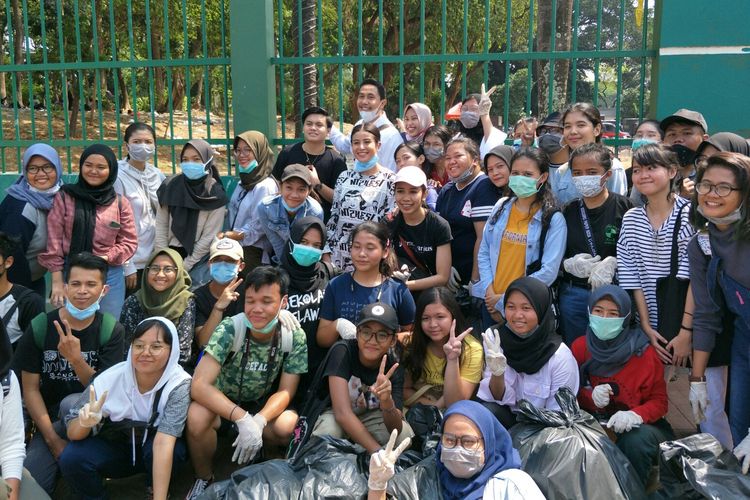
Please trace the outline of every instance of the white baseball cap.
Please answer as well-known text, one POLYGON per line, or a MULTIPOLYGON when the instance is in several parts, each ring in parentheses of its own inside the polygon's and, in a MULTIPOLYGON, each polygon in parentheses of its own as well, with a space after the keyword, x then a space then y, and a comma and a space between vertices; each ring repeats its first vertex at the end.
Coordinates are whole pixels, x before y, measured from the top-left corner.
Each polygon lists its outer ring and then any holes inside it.
POLYGON ((210 258, 212 259, 218 256, 226 256, 237 261, 243 260, 243 256, 244 256, 242 247, 238 241, 226 237, 219 239, 214 239, 210 247, 210 258))
POLYGON ((396 172, 394 183, 403 182, 415 187, 427 187, 427 179, 425 174, 421 168, 413 166, 405 166, 396 172))

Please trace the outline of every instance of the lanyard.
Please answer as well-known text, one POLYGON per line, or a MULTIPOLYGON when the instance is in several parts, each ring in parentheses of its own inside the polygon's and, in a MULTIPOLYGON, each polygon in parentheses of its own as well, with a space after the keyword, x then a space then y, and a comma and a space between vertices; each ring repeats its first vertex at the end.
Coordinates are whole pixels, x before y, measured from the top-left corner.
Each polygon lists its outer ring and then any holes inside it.
POLYGON ((597 255, 592 232, 591 229, 590 224, 584 204, 584 202, 579 198, 579 210, 582 223, 588 244, 592 257, 597 255))

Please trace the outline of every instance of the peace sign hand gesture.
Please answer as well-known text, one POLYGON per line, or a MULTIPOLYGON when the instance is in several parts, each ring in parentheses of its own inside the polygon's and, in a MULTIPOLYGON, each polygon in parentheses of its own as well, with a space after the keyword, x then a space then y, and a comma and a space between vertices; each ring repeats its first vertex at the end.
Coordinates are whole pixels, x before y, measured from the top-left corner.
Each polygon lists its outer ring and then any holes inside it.
POLYGON ((388 481, 395 473, 394 465, 401 453, 411 445, 411 438, 404 439, 399 446, 394 449, 395 442, 398 434, 398 432, 395 428, 391 433, 389 440, 385 448, 373 454, 370 461, 369 470, 368 488, 372 491, 385 491, 388 481))
POLYGON ((491 95, 496 91, 496 86, 491 87, 488 91, 485 92, 485 85, 481 84, 481 89, 479 105, 479 116, 485 116, 489 115, 492 106, 491 95))
POLYGON ((104 392, 99 400, 96 399, 95 390, 93 385, 89 385, 89 402, 84 405, 79 411, 78 422, 81 427, 91 428, 99 424, 102 418, 102 408, 106 400, 109 391, 104 392))
POLYGON ((71 363, 81 358, 81 353, 80 340, 72 334, 72 330, 68 321, 64 319, 62 321, 62 327, 59 321, 55 320, 54 325, 59 335, 58 350, 63 357, 71 363))
POLYGON ((446 354, 446 359, 449 361, 457 360, 462 352, 462 340, 473 330, 472 326, 464 331, 464 332, 457 336, 455 335, 456 321, 453 320, 448 340, 443 346, 444 353, 446 354))
POLYGON ((226 286, 216 303, 215 306, 218 310, 223 311, 227 308, 230 304, 238 299, 240 294, 236 290, 238 286, 243 282, 242 278, 236 277, 226 286))
POLYGON ((398 362, 394 364, 386 374, 385 372, 385 368, 387 360, 387 354, 383 356, 377 377, 375 383, 371 388, 371 390, 376 396, 380 402, 381 406, 384 403, 392 403, 392 384, 390 379, 395 372, 399 365, 398 362))

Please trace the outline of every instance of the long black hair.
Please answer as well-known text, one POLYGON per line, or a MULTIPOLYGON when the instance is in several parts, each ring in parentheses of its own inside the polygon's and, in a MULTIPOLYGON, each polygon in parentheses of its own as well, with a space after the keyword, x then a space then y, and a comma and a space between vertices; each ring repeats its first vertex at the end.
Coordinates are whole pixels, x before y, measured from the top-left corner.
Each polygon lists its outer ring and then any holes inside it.
MULTIPOLYGON (((373 221, 367 221, 360 224, 353 229, 350 234, 349 245, 352 246, 355 238, 360 232, 365 232, 374 236, 378 239, 381 244, 383 249, 387 250, 391 249, 390 235, 387 226, 381 223, 373 221)), ((396 268, 394 252, 390 251, 386 256, 382 258, 379 267, 379 272, 386 277, 390 277, 396 268)))
MULTIPOLYGON (((531 205, 529 215, 535 212, 534 208, 541 208, 542 212, 542 220, 546 220, 545 218, 551 217, 553 212, 558 211, 557 202, 549 186, 549 176, 539 188, 531 205)), ((524 158, 531 160, 535 163, 540 172, 540 176, 546 173, 548 174, 550 161, 548 155, 542 150, 537 148, 522 147, 513 155, 509 166, 512 173, 513 163, 519 159, 524 158)))

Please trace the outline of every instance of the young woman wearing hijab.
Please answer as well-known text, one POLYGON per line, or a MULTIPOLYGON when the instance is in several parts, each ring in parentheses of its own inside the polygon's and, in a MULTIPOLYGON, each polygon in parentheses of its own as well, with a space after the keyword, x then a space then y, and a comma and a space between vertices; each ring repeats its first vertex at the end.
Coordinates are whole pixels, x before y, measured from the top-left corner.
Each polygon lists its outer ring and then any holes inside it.
POLYGON ((744 138, 736 134, 727 132, 721 132, 711 136, 706 140, 701 143, 696 151, 696 157, 695 159, 696 167, 704 162, 709 157, 720 152, 730 152, 739 153, 750 158, 750 140, 744 138))
POLYGON ((127 156, 118 162, 118 176, 113 187, 119 195, 127 198, 133 211, 138 239, 138 247, 134 256, 125 264, 124 269, 127 293, 133 293, 139 288, 146 261, 154 250, 154 242, 156 234, 156 216, 159 204, 156 192, 166 177, 150 162, 154 156, 156 136, 152 127, 146 123, 134 122, 127 127, 124 134, 124 144, 128 152, 127 156))
MULTIPOLYGON (((441 439, 435 458, 442 498, 446 500, 511 499, 542 500, 546 498, 531 477, 521 469, 521 460, 509 434, 487 409, 477 402, 464 400, 453 404, 444 414, 441 439)), ((387 449, 374 454, 370 462, 369 491, 368 500, 385 500, 387 482, 393 475, 393 466, 400 453, 400 448, 394 452, 387 449)))
POLYGON ((515 411, 520 400, 525 399, 537 407, 555 410, 560 409, 555 397, 558 389, 564 386, 577 393, 579 386, 578 366, 570 350, 562 341, 556 331, 551 292, 547 285, 533 277, 523 277, 512 282, 506 291, 504 299, 504 314, 506 322, 501 328, 489 328, 483 333, 486 367, 477 395, 479 399, 500 421, 507 429, 515 424, 515 411))
POLYGON ((123 266, 136 252, 138 241, 132 210, 128 199, 118 195, 113 187, 118 174, 117 158, 109 147, 101 144, 95 144, 84 149, 79 161, 80 173, 77 183, 64 185, 56 196, 48 216, 48 237, 46 250, 38 256, 39 263, 50 271, 52 278, 51 302, 54 307, 64 306, 63 273, 68 256, 85 251, 90 252, 106 260, 109 268, 106 283, 110 289, 100 302, 101 310, 119 318, 125 295, 125 282, 123 266))
POLYGON ((492 183, 496 190, 498 199, 511 194, 511 191, 509 187, 511 159, 516 150, 513 147, 505 145, 501 145, 495 147, 486 154, 483 159, 484 171, 492 183))
POLYGON ((208 281, 208 268, 207 263, 210 245, 214 237, 221 231, 224 220, 227 197, 214 161, 214 152, 210 144, 198 138, 187 142, 180 155, 182 173, 168 177, 157 190, 159 205, 156 220, 156 237, 154 245, 155 249, 171 248, 177 251, 184 260, 185 269, 198 279, 192 280, 195 287, 201 286, 204 279, 208 281))
POLYGON ((234 150, 240 182, 234 191, 229 204, 229 226, 231 230, 223 234, 239 241, 243 246, 245 266, 243 276, 262 263, 271 263, 269 258, 272 253, 272 247, 262 228, 258 218, 258 207, 265 197, 279 194, 279 187, 272 175, 273 165, 273 153, 265 135, 257 131, 246 131, 234 138, 234 150))
POLYGON ((146 471, 147 496, 156 500, 167 498, 171 477, 177 465, 187 459, 187 450, 182 436, 190 400, 191 377, 177 363, 180 351, 177 332, 171 321, 162 317, 151 317, 139 323, 129 349, 127 359, 99 374, 68 415, 66 420, 69 442, 59 459, 62 473, 78 497, 87 498, 106 498, 103 478, 128 477, 146 471))
MULTIPOLYGON (((290 236, 284 251, 280 256, 280 267, 288 274, 290 282, 288 292, 287 310, 294 314, 306 334, 308 350, 308 374, 314 375, 328 350, 318 346, 316 339, 320 306, 328 283, 336 274, 333 266, 321 261, 322 254, 325 243, 325 227, 322 220, 317 217, 306 216, 295 220, 290 227, 290 236)), ((312 377, 303 377, 296 392, 298 401, 306 395, 306 390, 312 377)))
POLYGON ((402 125, 403 132, 401 134, 404 142, 414 141, 420 144, 423 142, 425 133, 433 124, 433 119, 432 112, 428 106, 419 102, 407 105, 404 110, 402 125))
POLYGON ((196 311, 194 294, 190 291, 191 279, 184 266, 182 258, 178 252, 172 249, 166 248, 153 253, 146 262, 141 287, 137 292, 126 299, 119 319, 125 330, 124 338, 126 345, 130 343, 137 330, 138 325, 147 318, 154 316, 164 317, 176 325, 179 349, 179 364, 189 370, 193 369, 197 352, 193 347, 196 311))
POLYGON ((14 264, 8 270, 8 278, 11 283, 22 285, 46 297, 44 274, 48 271, 37 260, 38 255, 45 250, 47 242, 47 214, 52 207, 54 198, 62 184, 62 169, 60 159, 55 149, 45 143, 38 143, 29 147, 24 153, 22 163, 23 171, 14 184, 7 188, 5 197, 0 205, 0 231, 10 236, 17 237, 20 241, 14 253, 14 264))
POLYGON ((630 297, 625 290, 615 285, 605 285, 591 292, 589 303, 589 323, 584 337, 576 338, 571 348, 574 356, 580 366, 581 386, 578 397, 581 408, 597 416, 608 419, 606 426, 617 434, 616 444, 628 458, 643 484, 647 484, 652 465, 656 463, 660 443, 674 438, 671 427, 665 418, 668 408, 668 400, 663 365, 642 328, 630 326, 632 309, 630 297))

